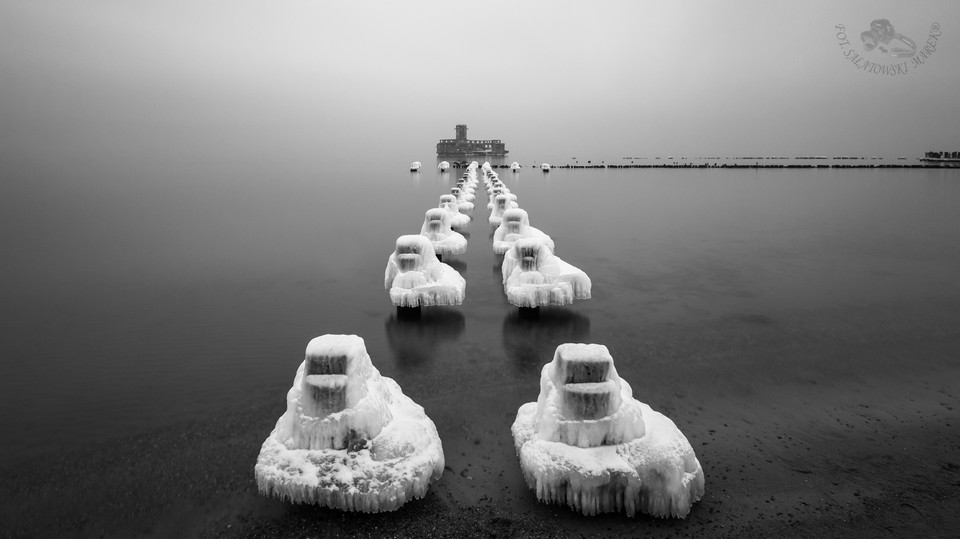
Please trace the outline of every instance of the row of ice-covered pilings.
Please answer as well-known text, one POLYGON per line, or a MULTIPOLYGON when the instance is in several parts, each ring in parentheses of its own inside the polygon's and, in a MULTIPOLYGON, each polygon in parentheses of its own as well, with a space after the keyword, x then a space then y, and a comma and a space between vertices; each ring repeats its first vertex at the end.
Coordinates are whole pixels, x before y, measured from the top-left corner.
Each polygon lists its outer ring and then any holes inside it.
MULTIPOLYGON (((460 255, 466 252, 468 242, 463 233, 469 228, 476 184, 476 163, 472 163, 450 193, 441 194, 438 206, 426 210, 419 235, 404 235, 397 239, 395 249, 388 260, 384 283, 400 317, 417 318, 422 307, 441 305, 458 305, 462 303, 465 293, 465 279, 449 265, 443 263, 443 259, 460 255)), ((437 167, 443 172, 450 164, 443 162, 437 167)))
POLYGON ((555 256, 555 244, 548 234, 530 225, 528 214, 520 208, 518 197, 510 191, 492 168, 487 165, 482 168, 490 201, 487 206, 490 210, 489 224, 493 227, 493 249, 495 254, 505 256, 501 266, 504 291, 509 302, 519 308, 524 317, 535 316, 540 306, 572 304, 574 300, 590 299, 592 283, 584 272, 555 256))

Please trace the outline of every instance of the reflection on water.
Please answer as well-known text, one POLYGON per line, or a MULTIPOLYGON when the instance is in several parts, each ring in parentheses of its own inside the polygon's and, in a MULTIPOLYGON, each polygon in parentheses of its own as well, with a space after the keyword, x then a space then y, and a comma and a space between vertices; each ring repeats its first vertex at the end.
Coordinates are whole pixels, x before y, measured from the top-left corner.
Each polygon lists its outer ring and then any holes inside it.
POLYGON ((465 318, 459 310, 445 307, 431 307, 422 309, 418 314, 393 314, 386 320, 385 329, 388 343, 393 353, 398 370, 405 371, 428 368, 433 360, 436 347, 445 341, 456 341, 465 329, 465 318))
POLYGON ((498 282, 503 280, 502 273, 502 268, 504 256, 502 255, 496 255, 496 263, 492 267, 492 273, 495 278, 498 282))
MULTIPOLYGON (((0 379, 0 432, 18 432, 18 443, 5 451, 60 451, 65 439, 80 445, 107 435, 126 435, 244 404, 254 392, 282 396, 310 338, 326 333, 361 334, 373 356, 394 354, 398 368, 428 375, 429 382, 453 383, 432 361, 457 344, 496 340, 501 327, 510 362, 519 371, 535 371, 550 359, 557 344, 603 336, 606 345, 630 347, 649 324, 674 324, 693 329, 750 312, 780 323, 787 316, 816 316, 839 308, 906 307, 922 310, 960 296, 960 213, 960 173, 956 170, 909 170, 555 169, 549 173, 526 167, 523 183, 513 182, 508 170, 498 171, 537 227, 556 240, 558 255, 591 275, 595 297, 569 311, 543 309, 539 321, 521 320, 502 294, 501 257, 494 257, 486 238, 486 196, 481 190, 468 252, 450 263, 463 275, 467 264, 493 272, 467 276, 467 301, 455 310, 429 308, 418 323, 390 318, 394 308, 382 286, 385 262, 399 234, 418 233, 424 213, 463 171, 443 175, 428 165, 407 177, 412 155, 317 160, 275 168, 221 163, 152 168, 97 161, 81 168, 53 169, 42 179, 14 174, 0 198, 0 242, 5 250, 0 302, 8 311, 7 339, 0 340, 0 356, 10 358, 0 379), (50 346, 51 334, 70 345, 70 355, 50 346), (45 397, 36 399, 35 381, 44 379, 45 397), (231 384, 220 383, 229 369, 231 384)), ((758 326, 766 320, 755 315, 745 322, 758 326)))
POLYGON ((451 267, 463 276, 467 271, 467 264, 465 261, 458 259, 444 259, 443 262, 451 267))
POLYGON ((571 342, 585 342, 590 337, 590 318, 577 312, 563 308, 542 308, 533 314, 514 309, 505 317, 502 331, 504 348, 519 374, 537 374, 542 366, 552 360, 555 349, 559 344, 571 342))

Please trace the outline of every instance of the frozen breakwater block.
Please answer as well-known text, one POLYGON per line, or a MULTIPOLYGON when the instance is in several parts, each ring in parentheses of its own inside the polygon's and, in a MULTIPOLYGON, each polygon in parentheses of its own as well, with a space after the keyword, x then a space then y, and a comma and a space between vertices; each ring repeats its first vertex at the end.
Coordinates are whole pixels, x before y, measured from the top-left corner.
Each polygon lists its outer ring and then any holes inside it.
POLYGON ((436 256, 432 242, 424 235, 405 235, 397 239, 395 251, 389 257, 385 272, 384 285, 394 305, 398 307, 414 307, 444 305, 461 305, 464 299, 466 282, 464 278, 450 266, 439 261, 436 256))
POLYGON ((635 399, 628 383, 619 377, 607 347, 595 344, 563 344, 558 347, 553 360, 542 368, 538 400, 521 406, 511 430, 525 480, 541 502, 566 505, 586 515, 610 512, 624 512, 630 517, 639 512, 659 517, 685 517, 704 492, 704 473, 689 442, 671 420, 635 399))
POLYGON ((557 377, 556 381, 562 384, 600 382, 607 380, 613 368, 613 360, 604 347, 578 346, 560 346, 555 353, 556 361, 556 371, 557 377))
POLYGON ((421 230, 421 235, 429 239, 433 246, 435 253, 442 256, 459 255, 466 252, 468 242, 464 236, 451 228, 449 213, 443 208, 430 208, 425 214, 425 218, 421 230))
POLYGON ((511 208, 505 210, 500 224, 495 231, 493 237, 493 247, 494 253, 499 255, 506 254, 515 244, 519 239, 529 237, 539 238, 552 253, 555 249, 554 241, 548 235, 530 225, 527 212, 519 208, 511 208))
POLYGON ((374 512, 395 510, 409 500, 424 497, 431 481, 440 479, 444 465, 443 449, 436 428, 420 406, 407 397, 393 380, 382 376, 372 364, 362 339, 354 335, 326 335, 313 339, 308 346, 306 360, 299 366, 293 385, 287 395, 287 409, 263 444, 254 469, 259 493, 299 503, 311 503, 342 510, 374 512))
POLYGON ((575 383, 567 384, 561 387, 562 417, 572 420, 596 420, 608 416, 617 410, 619 402, 619 386, 611 381, 600 383, 575 383))
POLYGON ((469 226, 471 219, 469 215, 460 212, 458 199, 452 194, 445 194, 440 196, 438 207, 447 211, 449 218, 449 223, 453 230, 461 231, 466 230, 469 226))
POLYGON ((490 217, 487 219, 491 226, 495 227, 499 227, 502 221, 504 212, 509 209, 519 207, 515 195, 510 194, 510 195, 501 194, 495 196, 491 201, 492 204, 490 217))
POLYGON ((306 397, 303 406, 304 414, 309 416, 322 417, 345 410, 346 406, 347 376, 343 375, 308 375, 303 378, 302 392, 306 397))
POLYGON ((517 307, 528 308, 552 305, 561 305, 572 304, 574 300, 590 299, 592 284, 586 273, 555 256, 542 237, 520 237, 506 253, 502 265, 502 273, 505 293, 509 302, 517 307))
POLYGON ((473 198, 473 194, 467 192, 467 188, 465 186, 462 188, 458 186, 462 183, 457 183, 459 185, 451 188, 451 194, 456 198, 458 205, 459 212, 468 214, 474 209, 473 198))

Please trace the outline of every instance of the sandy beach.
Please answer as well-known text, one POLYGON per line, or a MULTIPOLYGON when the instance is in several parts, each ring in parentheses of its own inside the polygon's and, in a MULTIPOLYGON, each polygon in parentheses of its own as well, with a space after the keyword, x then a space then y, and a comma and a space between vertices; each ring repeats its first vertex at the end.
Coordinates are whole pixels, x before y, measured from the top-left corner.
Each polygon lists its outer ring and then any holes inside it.
POLYGON ((260 445, 283 410, 282 396, 255 399, 242 409, 226 410, 214 416, 92 446, 5 462, 1 472, 3 535, 14 537, 151 537, 616 536, 768 537, 772 536, 955 537, 960 516, 960 364, 960 303, 946 301, 922 308, 839 309, 810 316, 740 316, 698 328, 663 325, 624 333, 608 344, 615 358, 631 354, 650 360, 617 366, 639 399, 672 418, 690 440, 706 473, 706 494, 685 520, 609 515, 587 518, 564 507, 539 504, 523 482, 508 429, 520 404, 536 397, 535 359, 508 351, 508 358, 490 358, 479 348, 462 350, 470 368, 407 378, 403 390, 424 406, 440 431, 446 457, 446 472, 425 497, 388 514, 358 514, 290 504, 258 495, 252 471, 260 445), (477 375, 476 391, 464 395, 456 391, 467 375, 477 375), (443 375, 458 379, 458 384, 444 384, 443 375))

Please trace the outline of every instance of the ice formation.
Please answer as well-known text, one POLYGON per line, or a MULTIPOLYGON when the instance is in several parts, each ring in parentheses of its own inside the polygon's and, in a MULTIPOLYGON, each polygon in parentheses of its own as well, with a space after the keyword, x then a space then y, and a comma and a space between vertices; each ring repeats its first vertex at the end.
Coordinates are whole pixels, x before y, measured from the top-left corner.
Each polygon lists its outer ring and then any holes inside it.
POLYGON ((462 200, 468 202, 473 203, 475 200, 475 187, 470 184, 466 179, 460 178, 462 179, 458 180, 456 188, 460 189, 460 195, 458 198, 458 202, 462 197, 462 200))
POLYGON ((354 335, 324 335, 309 341, 304 362, 299 366, 293 384, 287 395, 287 409, 263 444, 254 469, 259 493, 299 503, 311 503, 342 510, 373 512, 396 510, 407 501, 425 496, 431 480, 439 480, 444 468, 444 457, 441 442, 434 424, 425 414, 423 408, 406 396, 394 380, 382 376, 372 364, 362 338, 354 335))
POLYGON ((530 226, 527 212, 519 208, 512 208, 504 211, 502 222, 495 231, 493 237, 493 250, 495 254, 506 254, 519 239, 526 237, 539 238, 552 253, 556 249, 553 240, 546 234, 534 227, 530 226))
POLYGON ((417 161, 415 161, 411 163, 410 168, 411 171, 419 171, 421 167, 421 162, 417 161))
POLYGON ((469 215, 460 212, 459 208, 459 204, 455 196, 451 194, 440 195, 439 207, 446 210, 450 217, 450 225, 455 230, 465 230, 469 225, 471 218, 469 215))
POLYGON ((498 204, 497 199, 500 195, 506 196, 509 201, 514 204, 507 204, 508 207, 518 207, 518 197, 507 189, 495 187, 488 203, 487 207, 491 210, 498 204))
POLYGON ((390 255, 385 272, 385 287, 389 292, 391 300, 397 307, 415 307, 441 305, 460 305, 464 299, 466 282, 463 277, 450 266, 439 261, 436 256, 431 241, 423 235, 404 235, 397 239, 395 252, 390 255))
POLYGON ((496 178, 495 180, 487 182, 487 191, 488 195, 494 196, 501 193, 505 190, 509 193, 509 189, 507 189, 503 182, 496 178))
POLYGON ((448 170, 450 167, 450 163, 447 161, 441 161, 438 165, 438 169, 442 171, 448 170))
POLYGON ((562 344, 556 350, 553 361, 542 367, 539 400, 521 405, 511 430, 527 486, 535 490, 540 501, 566 505, 586 515, 624 511, 629 517, 639 512, 659 517, 685 517, 704 492, 704 473, 689 442, 671 420, 633 397, 630 385, 618 376, 607 347, 595 344, 562 344))
POLYGON ((491 225, 496 227, 501 224, 504 211, 508 209, 518 207, 515 196, 502 194, 496 196, 494 199, 494 205, 492 208, 490 216, 488 220, 491 225))
POLYGON ((433 246, 435 254, 443 256, 464 254, 467 248, 467 239, 459 233, 451 230, 449 213, 441 208, 432 208, 426 211, 424 222, 421 229, 421 235, 429 239, 433 246))
POLYGON ((474 208, 474 203, 466 199, 464 189, 458 186, 456 186, 451 188, 451 193, 457 200, 458 208, 461 213, 470 213, 474 208))
POLYGON ((506 252, 502 266, 504 289, 509 303, 522 308, 534 308, 542 306, 572 304, 574 299, 582 300, 591 298, 591 280, 583 271, 567 263, 553 254, 547 244, 540 237, 525 237, 517 240, 512 248, 506 252))

